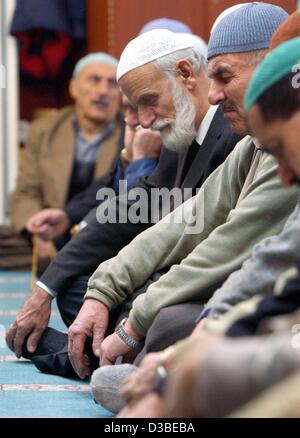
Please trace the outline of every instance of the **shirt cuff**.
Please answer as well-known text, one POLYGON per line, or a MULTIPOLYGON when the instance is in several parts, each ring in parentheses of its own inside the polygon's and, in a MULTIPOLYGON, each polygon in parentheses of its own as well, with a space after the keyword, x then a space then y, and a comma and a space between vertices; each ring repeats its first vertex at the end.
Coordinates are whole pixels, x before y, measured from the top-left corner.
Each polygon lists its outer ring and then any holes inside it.
POLYGON ((48 288, 45 284, 40 281, 38 281, 37 280, 36 285, 42 289, 54 298, 58 295, 54 290, 48 288))
POLYGON ((198 317, 195 322, 197 324, 203 319, 207 317, 208 317, 209 314, 211 309, 207 309, 201 313, 198 317))

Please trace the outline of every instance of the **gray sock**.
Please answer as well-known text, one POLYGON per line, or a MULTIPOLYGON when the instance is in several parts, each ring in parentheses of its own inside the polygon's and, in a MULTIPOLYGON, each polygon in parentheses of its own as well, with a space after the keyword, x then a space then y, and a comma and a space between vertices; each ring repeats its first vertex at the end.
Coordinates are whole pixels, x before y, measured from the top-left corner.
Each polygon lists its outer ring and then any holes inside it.
POLYGON ((121 399, 119 395, 119 391, 123 382, 126 377, 137 369, 136 366, 129 364, 123 364, 119 365, 105 366, 97 369, 93 374, 91 380, 91 389, 94 399, 103 407, 112 412, 117 413, 126 405, 121 399))

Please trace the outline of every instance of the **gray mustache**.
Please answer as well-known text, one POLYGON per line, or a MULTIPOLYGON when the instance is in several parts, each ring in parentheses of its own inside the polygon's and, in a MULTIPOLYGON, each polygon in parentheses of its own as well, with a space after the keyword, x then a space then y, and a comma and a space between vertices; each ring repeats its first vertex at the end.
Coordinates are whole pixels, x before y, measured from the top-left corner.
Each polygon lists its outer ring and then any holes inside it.
POLYGON ((91 102, 94 104, 100 104, 106 106, 108 106, 110 104, 110 100, 108 98, 104 97, 100 97, 99 99, 96 99, 91 102))
POLYGON ((225 103, 220 105, 222 110, 222 111, 226 112, 227 111, 235 111, 235 106, 229 103, 225 103))
POLYGON ((166 127, 170 125, 174 124, 174 120, 170 119, 164 119, 166 120, 158 121, 154 122, 151 126, 150 129, 154 131, 160 131, 164 129, 166 127))

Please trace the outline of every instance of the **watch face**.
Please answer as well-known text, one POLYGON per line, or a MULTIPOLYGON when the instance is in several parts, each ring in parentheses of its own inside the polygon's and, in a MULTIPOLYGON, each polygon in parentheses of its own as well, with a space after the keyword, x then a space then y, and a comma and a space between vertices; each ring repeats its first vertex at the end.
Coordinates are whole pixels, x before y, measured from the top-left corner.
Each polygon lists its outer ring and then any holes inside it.
POLYGON ((123 318, 119 324, 119 325, 124 326, 127 320, 127 318, 123 318))

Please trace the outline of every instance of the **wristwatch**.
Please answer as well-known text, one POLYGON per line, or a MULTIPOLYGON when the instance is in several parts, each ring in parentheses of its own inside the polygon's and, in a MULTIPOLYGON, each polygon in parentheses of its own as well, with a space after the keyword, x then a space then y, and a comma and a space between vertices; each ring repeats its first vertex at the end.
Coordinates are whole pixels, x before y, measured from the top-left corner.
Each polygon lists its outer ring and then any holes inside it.
POLYGON ((143 341, 139 341, 130 336, 125 330, 124 326, 127 320, 127 318, 124 318, 115 329, 115 333, 130 347, 134 349, 140 349, 143 345, 143 341))

